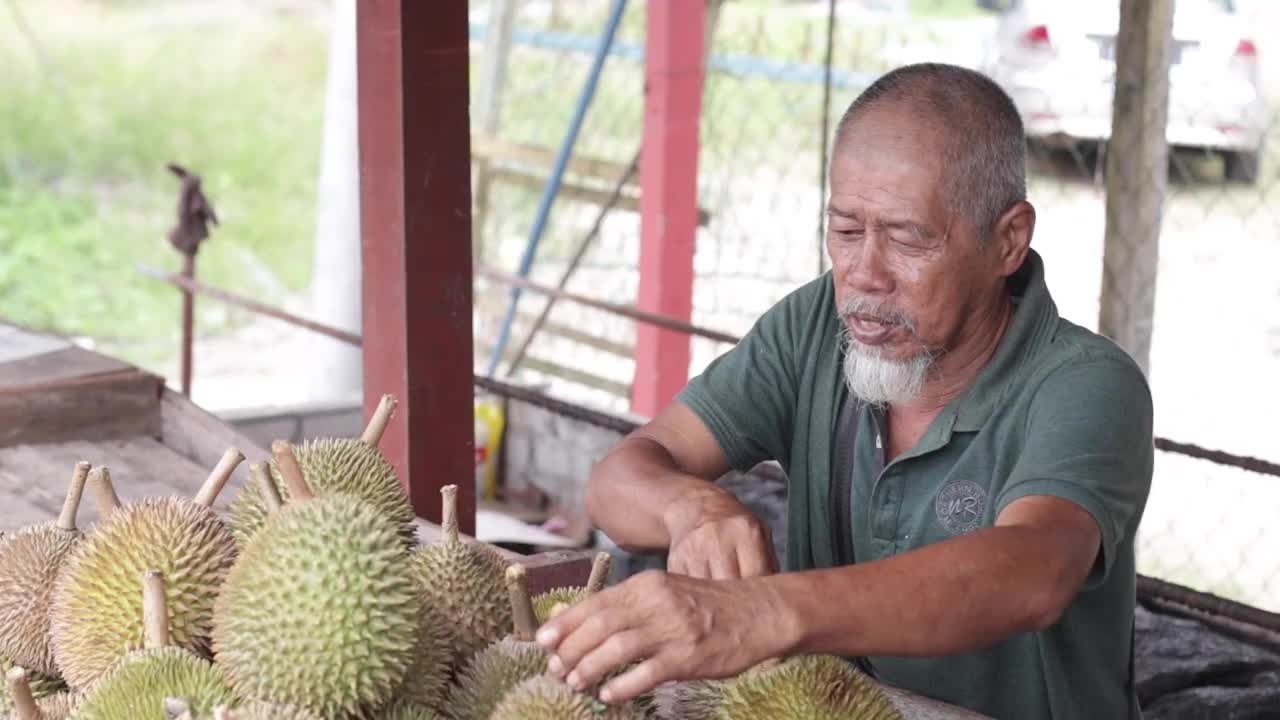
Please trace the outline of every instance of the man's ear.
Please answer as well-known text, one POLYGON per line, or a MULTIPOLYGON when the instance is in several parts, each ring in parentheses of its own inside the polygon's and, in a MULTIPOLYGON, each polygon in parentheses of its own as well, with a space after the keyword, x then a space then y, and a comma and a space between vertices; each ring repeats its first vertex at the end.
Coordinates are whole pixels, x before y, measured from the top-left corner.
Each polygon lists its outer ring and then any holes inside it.
POLYGON ((1034 207, 1024 199, 1012 206, 1001 215, 994 226, 990 251, 995 253, 1003 276, 1010 276, 1023 264, 1031 242, 1035 225, 1036 215, 1034 207))

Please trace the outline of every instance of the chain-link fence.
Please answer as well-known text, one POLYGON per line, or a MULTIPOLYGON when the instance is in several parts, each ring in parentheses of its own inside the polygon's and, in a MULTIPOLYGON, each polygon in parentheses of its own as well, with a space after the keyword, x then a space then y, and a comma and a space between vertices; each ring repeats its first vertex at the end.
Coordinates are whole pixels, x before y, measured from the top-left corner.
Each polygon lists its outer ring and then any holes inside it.
MULTIPOLYGON (((825 62, 828 22, 826 2, 727 2, 712 16, 701 120, 693 323, 740 335, 773 303, 820 272, 823 139, 848 103, 879 73, 903 63, 935 59, 980 68, 1004 84, 1023 112, 1029 135, 1029 195, 1038 212, 1033 247, 1044 257, 1050 289, 1063 317, 1090 328, 1098 328, 1106 220, 1105 172, 1112 97, 1106 72, 1115 49, 1115 1, 1087 3, 1072 15, 1031 13, 1040 3, 1022 2, 1020 12, 993 14, 961 0, 921 0, 908 3, 838 2, 829 73, 825 62), (828 123, 823 122, 824 83, 830 78, 828 123)), ((1269 47, 1249 29, 1280 22, 1280 8, 1205 0, 1178 2, 1170 76, 1168 184, 1163 206, 1150 367, 1158 435, 1248 455, 1275 457, 1268 411, 1280 401, 1280 279, 1280 63, 1268 74, 1269 47)), ((525 249, 539 197, 568 124, 610 4, 601 0, 517 1, 505 84, 494 101, 501 120, 477 131, 477 146, 477 265, 511 272, 525 249)), ((638 176, 619 185, 640 145, 643 106, 644 2, 628 6, 583 126, 530 274, 536 281, 602 300, 630 304, 636 299, 639 251, 638 176), (604 207, 608 207, 579 264, 570 266, 604 207)), ((1280 611, 1280 532, 1270 520, 1280 511, 1280 479, 1161 451, 1140 541, 1141 571, 1280 611)), ((606 312, 563 301, 555 304, 514 374, 567 399, 618 413, 628 409, 635 323, 606 312)), ((476 290, 477 365, 486 367, 508 298, 507 286, 480 278, 476 290)), ((473 0, 473 67, 479 68, 494 49, 487 22, 505 0, 473 0)), ((517 355, 546 301, 542 295, 524 294, 504 359, 517 355)), ((728 347, 725 343, 693 338, 691 375, 728 347)))

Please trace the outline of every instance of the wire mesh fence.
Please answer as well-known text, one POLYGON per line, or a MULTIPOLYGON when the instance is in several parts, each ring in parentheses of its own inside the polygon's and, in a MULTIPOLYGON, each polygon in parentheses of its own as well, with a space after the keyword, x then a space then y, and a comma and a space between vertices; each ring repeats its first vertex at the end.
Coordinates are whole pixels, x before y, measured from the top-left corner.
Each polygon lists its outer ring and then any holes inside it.
MULTIPOLYGON (((1112 94, 1107 71, 1115 50, 1115 2, 1090 2, 1073 14, 1033 14, 1026 8, 1067 4, 1023 2, 1023 13, 989 13, 960 0, 923 0, 907 3, 841 2, 826 67, 827 2, 726 2, 711 17, 701 115, 693 323, 740 335, 774 302, 820 273, 824 259, 819 243, 824 138, 849 102, 880 73, 909 61, 945 61, 981 69, 1000 82, 1017 102, 1029 133, 1028 193, 1038 212, 1033 247, 1044 257, 1049 286, 1063 318, 1097 330, 1103 281, 1107 156, 1128 150, 1108 147, 1112 94), (824 83, 829 78, 831 100, 824 125, 824 83)), ((1269 4, 1184 0, 1174 17, 1166 168, 1142 168, 1145 178, 1168 172, 1160 229, 1150 368, 1158 435, 1249 455, 1275 456, 1269 411, 1280 401, 1280 279, 1280 64, 1267 73, 1271 49, 1249 31, 1280 16, 1269 4)), ((500 123, 477 147, 477 195, 485 199, 476 216, 477 264, 511 272, 525 250, 541 193, 573 112, 610 4, 601 0, 517 1, 505 86, 499 94, 500 123)), ((638 176, 618 185, 640 145, 643 111, 644 2, 632 2, 626 10, 532 267, 530 278, 604 301, 635 303, 639 249, 638 176), (579 265, 567 272, 604 206, 609 206, 579 265)), ((1280 533, 1270 521, 1280 509, 1280 479, 1161 451, 1140 538, 1140 571, 1280 612, 1280 533)), ((557 396, 616 413, 628 410, 635 322, 567 302, 556 303, 514 373, 509 365, 548 299, 525 293, 499 373, 541 386, 557 396)), ((510 294, 505 285, 477 278, 475 327, 477 368, 486 366, 510 294)), ((506 0, 473 0, 473 67, 493 49, 486 30, 492 11, 506 0)), ((694 337, 690 373, 695 374, 729 345, 694 337)))

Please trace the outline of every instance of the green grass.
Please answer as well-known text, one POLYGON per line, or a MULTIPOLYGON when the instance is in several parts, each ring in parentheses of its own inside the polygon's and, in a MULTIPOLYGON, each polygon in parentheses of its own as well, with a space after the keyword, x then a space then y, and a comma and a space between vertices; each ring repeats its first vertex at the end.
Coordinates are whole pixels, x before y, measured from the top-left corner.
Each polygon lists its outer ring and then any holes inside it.
MULTIPOLYGON (((138 262, 175 270, 180 260, 165 239, 174 222, 178 182, 164 167, 171 160, 203 174, 206 192, 222 220, 198 256, 199 277, 215 284, 261 291, 244 273, 247 257, 269 270, 287 290, 301 290, 309 281, 327 44, 325 28, 303 17, 255 12, 197 18, 180 4, 61 4, 59 13, 41 12, 37 0, 18 2, 48 63, 43 63, 8 11, 0 13, 0 66, 6 67, 0 90, 0 317, 62 333, 90 335, 113 343, 127 359, 155 358, 159 348, 176 351, 178 294, 171 288, 134 273, 138 262)), ((200 322, 201 332, 219 331, 216 321, 200 322)))

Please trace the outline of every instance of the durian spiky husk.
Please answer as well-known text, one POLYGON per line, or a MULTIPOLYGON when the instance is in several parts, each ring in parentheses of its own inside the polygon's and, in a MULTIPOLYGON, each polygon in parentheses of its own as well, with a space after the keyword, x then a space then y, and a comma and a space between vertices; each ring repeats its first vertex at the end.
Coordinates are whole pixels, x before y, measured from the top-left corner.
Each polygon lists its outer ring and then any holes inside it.
POLYGON ((217 601, 214 645, 217 662, 241 697, 304 706, 325 717, 337 717, 384 705, 401 685, 412 662, 418 638, 419 610, 407 552, 394 524, 370 504, 344 493, 334 493, 280 509, 243 550, 217 601))
POLYGON ((551 611, 557 604, 562 603, 569 606, 575 605, 588 595, 585 587, 563 587, 553 589, 538 595, 532 600, 537 621, 539 625, 546 623, 550 618, 551 611))
MULTIPOLYGON (((61 693, 67 689, 65 683, 57 675, 49 675, 27 669, 27 681, 34 697, 38 700, 61 693)), ((8 684, 0 681, 0 717, 12 712, 13 706, 8 684)), ((17 664, 0 655, 0 679, 17 664)))
POLYGON ((428 592, 415 577, 417 589, 419 626, 418 642, 414 650, 414 661, 406 674, 404 683, 395 694, 395 698, 404 700, 418 706, 439 710, 443 709, 452 669, 453 635, 445 621, 432 606, 428 592))
POLYGON ((71 688, 84 690, 100 678, 114 662, 132 650, 143 648, 142 573, 147 570, 159 570, 167 580, 166 595, 173 644, 202 656, 208 656, 213 622, 213 607, 219 588, 235 560, 237 548, 229 531, 212 510, 182 497, 150 497, 117 509, 95 526, 66 558, 56 584, 50 610, 51 639, 58 668, 71 688))
POLYGON ((888 698, 869 678, 847 662, 837 657, 812 655, 792 658, 774 667, 750 670, 723 684, 721 701, 715 717, 724 720, 901 720, 901 715, 888 698))
MULTIPOLYGON (((37 704, 45 698, 63 694, 67 691, 67 684, 57 675, 47 675, 31 670, 27 670, 27 683, 31 689, 31 696, 36 698, 37 704)), ((13 698, 9 693, 9 683, 0 682, 0 717, 8 717, 13 710, 13 698)), ((0 678, 4 678, 5 674, 14 666, 15 662, 0 656, 0 678)))
POLYGON ((485 648, 475 655, 455 680, 445 706, 454 720, 487 720, 507 692, 523 681, 547 673, 548 657, 544 649, 535 642, 526 642, 507 637, 485 648))
POLYGON ((444 720, 444 716, 432 709, 406 700, 402 700, 392 703, 377 714, 377 720, 444 720))
MULTIPOLYGON (((68 720, 79 703, 81 696, 65 691, 38 698, 36 704, 46 720, 68 720)), ((0 717, 4 720, 19 720, 12 707, 0 707, 0 717)))
POLYGON ((25 528, 0 540, 0 653, 30 671, 54 675, 57 671, 53 651, 49 641, 49 609, 57 574, 65 558, 83 535, 79 530, 59 528, 56 520, 25 528))
POLYGON ((590 696, 575 692, 565 684, 549 676, 543 675, 526 680, 508 691, 488 720, 643 720, 643 714, 631 704, 607 705, 599 702, 590 696))
POLYGON ((123 658, 86 693, 76 712, 76 720, 166 720, 164 702, 166 698, 181 697, 195 714, 211 713, 214 706, 229 704, 235 699, 224 678, 210 662, 178 647, 169 646, 134 652, 123 658))
POLYGON ((415 575, 428 594, 430 605, 445 623, 451 627, 455 646, 452 663, 455 667, 463 664, 484 647, 505 637, 512 629, 511 606, 506 587, 505 575, 507 564, 497 553, 487 546, 470 542, 443 540, 414 550, 412 563, 415 575))
MULTIPOLYGON (((321 716, 305 708, 291 705, 276 704, 258 701, 252 701, 241 705, 235 706, 229 714, 232 720, 325 720, 321 716)), ((200 720, 211 720, 215 715, 203 716, 200 720)))
POLYGON ((653 713, 665 720, 714 720, 722 696, 724 681, 716 680, 695 680, 661 686, 653 691, 652 698, 653 713))
MULTIPOLYGON (((416 540, 415 514, 393 468, 378 449, 358 439, 317 438, 305 441, 301 446, 291 446, 304 476, 313 494, 318 497, 337 492, 346 492, 365 500, 396 524, 406 548, 412 547, 416 540)), ((238 543, 243 547, 262 526, 269 514, 258 483, 248 483, 230 506, 229 524, 238 543)), ((288 502, 290 494, 273 460, 270 465, 272 479, 284 501, 288 502)))

